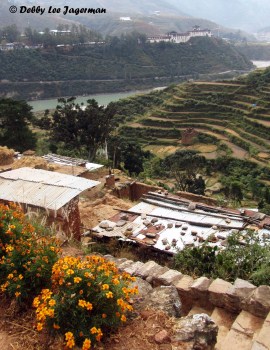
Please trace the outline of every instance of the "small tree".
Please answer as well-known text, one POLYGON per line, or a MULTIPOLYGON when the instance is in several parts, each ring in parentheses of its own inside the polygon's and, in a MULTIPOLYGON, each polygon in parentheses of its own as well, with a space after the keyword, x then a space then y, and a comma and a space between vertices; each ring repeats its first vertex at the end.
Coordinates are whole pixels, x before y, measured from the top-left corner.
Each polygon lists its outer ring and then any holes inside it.
POLYGON ((31 111, 32 107, 28 105, 26 101, 17 101, 10 99, 0 99, 0 144, 13 148, 21 152, 26 150, 35 148, 37 139, 34 133, 30 130, 29 126, 33 119, 33 115, 31 111))
POLYGON ((50 119, 48 113, 40 120, 39 125, 42 128, 49 129, 51 145, 55 146, 56 150, 60 148, 60 145, 67 152, 75 154, 87 154, 90 161, 91 161, 95 158, 97 151, 104 143, 115 126, 114 120, 114 116, 116 112, 116 108, 115 104, 111 103, 106 107, 97 105, 99 104, 93 99, 87 101, 87 105, 85 109, 75 102, 75 98, 74 97, 67 99, 61 98, 54 113, 50 119))
POLYGON ((186 191, 203 194, 204 193, 205 185, 201 176, 198 180, 196 177, 199 171, 202 171, 206 164, 205 158, 194 151, 186 150, 182 150, 184 151, 179 151, 174 154, 169 156, 165 158, 164 162, 164 166, 168 173, 168 175, 173 177, 176 181, 176 186, 182 191, 186 191))

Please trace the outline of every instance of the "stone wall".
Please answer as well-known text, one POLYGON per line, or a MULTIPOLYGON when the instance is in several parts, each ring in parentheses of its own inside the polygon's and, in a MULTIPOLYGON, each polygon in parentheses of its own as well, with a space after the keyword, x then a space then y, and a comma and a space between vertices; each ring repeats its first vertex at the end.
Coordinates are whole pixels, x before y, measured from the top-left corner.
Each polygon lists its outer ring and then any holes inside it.
POLYGON ((121 184, 118 185, 114 190, 114 195, 118 197, 119 198, 128 198, 132 201, 136 201, 140 199, 143 195, 149 192, 154 192, 158 190, 165 190, 161 188, 161 187, 148 185, 140 182, 132 181, 134 182, 128 182, 121 184))
POLYGON ((218 278, 214 280, 205 277, 201 277, 194 280, 192 276, 185 275, 180 272, 160 265, 153 261, 148 261, 147 263, 135 262, 125 259, 116 259, 111 256, 104 256, 107 258, 114 261, 117 265, 119 269, 127 272, 135 276, 140 277, 151 283, 155 287, 163 285, 168 286, 175 286, 181 299, 185 315, 189 312, 192 307, 197 306, 212 310, 216 307, 222 308, 230 312, 237 314, 244 310, 258 317, 265 318, 270 311, 270 287, 265 285, 257 287, 242 279, 238 279, 233 283, 228 282, 218 278))

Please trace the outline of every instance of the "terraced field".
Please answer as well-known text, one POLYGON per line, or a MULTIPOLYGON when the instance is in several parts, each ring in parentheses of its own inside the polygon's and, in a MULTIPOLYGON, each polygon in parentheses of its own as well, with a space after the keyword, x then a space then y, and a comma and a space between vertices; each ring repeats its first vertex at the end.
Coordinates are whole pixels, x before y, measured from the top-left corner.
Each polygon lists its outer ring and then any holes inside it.
POLYGON ((172 150, 183 147, 181 143, 181 136, 184 130, 191 127, 199 133, 193 144, 187 147, 191 149, 200 149, 200 143, 217 145, 211 152, 204 152, 203 146, 200 151, 208 158, 224 154, 224 150, 235 157, 248 159, 265 166, 270 166, 270 70, 266 69, 235 80, 222 82, 190 82, 170 87, 160 93, 163 103, 149 107, 143 115, 138 115, 128 124, 123 127, 121 132, 130 138, 134 138, 140 141, 144 146, 162 157, 162 148, 164 148, 164 156, 172 150))

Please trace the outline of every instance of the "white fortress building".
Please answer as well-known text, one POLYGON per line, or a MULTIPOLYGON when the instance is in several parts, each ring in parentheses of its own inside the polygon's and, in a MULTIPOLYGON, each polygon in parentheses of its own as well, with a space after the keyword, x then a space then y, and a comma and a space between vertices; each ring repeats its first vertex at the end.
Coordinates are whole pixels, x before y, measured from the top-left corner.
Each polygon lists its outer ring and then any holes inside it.
POLYGON ((211 30, 207 29, 202 29, 201 30, 199 26, 194 26, 192 30, 184 33, 178 33, 174 31, 168 33, 168 34, 164 35, 160 35, 152 36, 147 38, 147 41, 151 43, 167 42, 178 43, 183 43, 188 42, 190 38, 195 37, 212 37, 212 33, 211 30))

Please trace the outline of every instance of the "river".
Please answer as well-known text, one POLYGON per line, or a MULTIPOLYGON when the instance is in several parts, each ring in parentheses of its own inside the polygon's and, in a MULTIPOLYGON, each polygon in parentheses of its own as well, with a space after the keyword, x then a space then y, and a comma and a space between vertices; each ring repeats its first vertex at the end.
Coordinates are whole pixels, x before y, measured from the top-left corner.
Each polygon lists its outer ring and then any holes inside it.
MULTIPOLYGON (((99 105, 106 105, 111 102, 119 100, 119 99, 138 94, 139 93, 144 93, 152 91, 150 90, 145 90, 141 91, 132 91, 128 92, 110 93, 97 94, 84 96, 79 96, 76 98, 76 102, 80 104, 82 103, 86 104, 88 99, 92 99, 92 98, 96 99, 99 105)), ((55 109, 55 108, 57 104, 57 99, 46 99, 42 100, 30 101, 27 103, 33 108, 32 111, 34 112, 43 111, 47 109, 55 109)))
POLYGON ((265 68, 270 66, 270 61, 252 61, 253 64, 258 68, 265 68))

